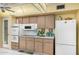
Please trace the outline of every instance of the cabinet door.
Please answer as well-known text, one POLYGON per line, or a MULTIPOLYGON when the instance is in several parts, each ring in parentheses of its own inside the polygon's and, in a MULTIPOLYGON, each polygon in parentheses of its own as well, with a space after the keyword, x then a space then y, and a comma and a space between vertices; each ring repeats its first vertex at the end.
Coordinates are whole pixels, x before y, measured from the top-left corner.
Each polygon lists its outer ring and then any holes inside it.
POLYGON ((13 19, 13 23, 18 24, 18 18, 16 17, 14 21, 13 19))
POLYGON ((38 16, 37 19, 38 28, 45 28, 45 16, 38 16))
POLYGON ((48 28, 54 28, 54 16, 52 15, 47 15, 46 18, 46 22, 45 27, 48 28))
POLYGON ((19 49, 18 48, 18 43, 14 42, 11 42, 11 48, 15 50, 19 49))
POLYGON ((23 24, 28 24, 29 22, 29 17, 24 17, 23 20, 23 24))
POLYGON ((34 39, 32 38, 27 38, 27 39, 26 43, 27 41, 26 47, 26 51, 29 52, 33 52, 34 50, 34 39))
POLYGON ((23 23, 22 17, 18 17, 18 23, 21 24, 23 23))
POLYGON ((43 47, 43 53, 52 55, 53 53, 53 49, 54 51, 53 46, 53 40, 51 39, 45 39, 43 42, 44 46, 43 47))
POLYGON ((26 41, 25 37, 22 37, 20 38, 19 47, 20 50, 25 50, 26 46, 26 41))
POLYGON ((37 24, 37 17, 30 17, 29 21, 30 20, 29 22, 35 24, 37 24))
POLYGON ((38 53, 42 53, 43 49, 43 46, 42 39, 35 39, 35 52, 38 53))

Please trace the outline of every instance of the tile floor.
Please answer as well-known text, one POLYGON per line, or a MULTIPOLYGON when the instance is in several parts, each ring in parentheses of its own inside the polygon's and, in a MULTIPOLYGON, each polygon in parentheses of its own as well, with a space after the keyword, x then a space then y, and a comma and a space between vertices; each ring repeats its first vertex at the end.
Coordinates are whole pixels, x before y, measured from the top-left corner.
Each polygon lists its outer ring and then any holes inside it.
POLYGON ((4 48, 0 48, 0 55, 28 55, 30 54, 19 52, 17 51, 4 48))

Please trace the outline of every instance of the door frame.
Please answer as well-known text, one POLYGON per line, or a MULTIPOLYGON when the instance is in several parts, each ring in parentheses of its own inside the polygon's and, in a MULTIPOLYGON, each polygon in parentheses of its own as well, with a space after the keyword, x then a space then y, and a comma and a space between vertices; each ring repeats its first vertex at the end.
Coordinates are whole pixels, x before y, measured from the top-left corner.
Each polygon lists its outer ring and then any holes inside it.
POLYGON ((8 44, 4 44, 4 21, 9 19, 7 17, 3 17, 3 22, 2 20, 3 26, 2 25, 3 29, 2 27, 3 32, 2 30, 3 34, 3 48, 9 48, 9 38, 8 40, 8 44))

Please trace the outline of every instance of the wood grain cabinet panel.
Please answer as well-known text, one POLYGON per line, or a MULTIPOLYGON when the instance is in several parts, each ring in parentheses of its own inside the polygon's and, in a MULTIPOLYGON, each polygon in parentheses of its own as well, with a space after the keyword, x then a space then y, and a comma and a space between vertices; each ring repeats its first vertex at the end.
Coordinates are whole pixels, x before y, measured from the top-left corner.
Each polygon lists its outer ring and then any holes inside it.
POLYGON ((53 49, 54 51, 53 47, 53 43, 54 44, 52 39, 46 39, 44 40, 43 41, 43 52, 44 54, 48 54, 52 55, 53 53, 53 49))
POLYGON ((26 38, 24 37, 20 37, 19 48, 19 50, 25 50, 26 46, 26 38))
POLYGON ((37 19, 38 28, 45 28, 45 16, 38 16, 37 19))
POLYGON ((29 17, 23 17, 23 24, 28 24, 29 22, 29 17))
POLYGON ((23 22, 22 17, 18 17, 17 20, 18 18, 18 24, 22 24, 23 22))
POLYGON ((37 24, 37 17, 30 17, 29 20, 29 22, 33 24, 37 24))
POLYGON ((15 20, 13 20, 15 24, 18 24, 18 19, 17 16, 15 20))
POLYGON ((33 52, 34 50, 34 39, 32 38, 27 38, 27 39, 26 43, 27 41, 26 47, 26 51, 29 52, 33 52))
POLYGON ((15 50, 19 49, 18 48, 18 43, 14 42, 11 42, 11 48, 15 50))
POLYGON ((54 16, 52 15, 47 15, 45 21, 46 19, 45 28, 54 28, 54 16))
POLYGON ((42 53, 43 49, 43 46, 42 39, 35 39, 35 52, 38 53, 42 53))

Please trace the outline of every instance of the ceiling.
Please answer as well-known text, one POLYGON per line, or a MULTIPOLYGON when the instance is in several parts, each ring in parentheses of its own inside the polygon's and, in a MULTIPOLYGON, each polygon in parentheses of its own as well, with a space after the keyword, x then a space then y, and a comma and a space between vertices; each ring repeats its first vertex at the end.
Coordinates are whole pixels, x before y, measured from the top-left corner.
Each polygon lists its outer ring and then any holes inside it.
POLYGON ((7 11, 4 13, 0 11, 0 15, 8 15, 21 16, 30 15, 35 14, 44 13, 51 12, 53 10, 54 6, 59 5, 57 4, 62 4, 60 3, 56 4, 58 3, 0 3, 0 7, 11 7, 11 10, 16 11, 14 13, 7 11))

